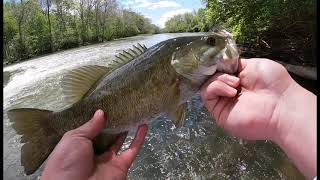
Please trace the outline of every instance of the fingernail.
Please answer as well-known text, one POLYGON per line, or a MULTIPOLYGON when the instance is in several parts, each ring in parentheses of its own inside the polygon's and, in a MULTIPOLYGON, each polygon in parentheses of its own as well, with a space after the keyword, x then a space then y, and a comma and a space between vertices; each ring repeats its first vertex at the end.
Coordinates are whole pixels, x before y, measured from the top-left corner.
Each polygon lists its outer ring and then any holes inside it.
POLYGON ((102 115, 103 111, 100 109, 99 109, 95 112, 94 117, 96 118, 102 115))

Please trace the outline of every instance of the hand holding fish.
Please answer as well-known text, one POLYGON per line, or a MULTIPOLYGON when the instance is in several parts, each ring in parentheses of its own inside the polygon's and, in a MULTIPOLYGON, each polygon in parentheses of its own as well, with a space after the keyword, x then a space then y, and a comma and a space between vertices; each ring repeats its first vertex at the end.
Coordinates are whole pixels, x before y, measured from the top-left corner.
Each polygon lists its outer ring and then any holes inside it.
POLYGON ((123 134, 118 138, 116 143, 112 146, 110 150, 99 156, 94 155, 94 152, 91 140, 104 128, 104 111, 98 110, 90 121, 76 129, 70 131, 66 133, 50 155, 41 179, 45 180, 54 179, 109 179, 127 179, 127 172, 143 144, 147 131, 147 126, 145 125, 140 126, 133 141, 128 150, 119 155, 117 153, 121 147, 127 135, 123 134))
POLYGON ((232 74, 236 73, 238 67, 239 53, 235 41, 230 33, 224 30, 220 32, 211 32, 201 35, 179 37, 166 40, 148 48, 144 45, 139 44, 116 55, 114 60, 105 66, 97 65, 88 65, 76 67, 67 71, 61 82, 62 93, 65 101, 69 105, 62 109, 55 111, 31 108, 15 108, 7 111, 8 117, 12 123, 11 125, 18 135, 21 135, 21 164, 26 175, 33 174, 47 158, 66 132, 78 128, 87 122, 93 115, 97 109, 103 110, 108 116, 108 121, 105 125, 102 132, 93 139, 93 148, 96 156, 108 150, 116 141, 118 136, 129 130, 150 122, 162 115, 166 115, 178 127, 183 126, 186 119, 187 101, 198 92, 204 82, 217 72, 232 74))
MULTIPOLYGON (((294 161, 298 167, 309 178, 313 178, 316 172, 316 96, 303 88, 294 81, 283 66, 270 60, 262 59, 241 59, 239 64, 239 51, 231 34, 224 30, 220 32, 211 32, 207 34, 174 38, 161 42, 149 48, 140 44, 117 55, 115 60, 106 66, 94 65, 87 65, 75 68, 66 73, 62 81, 62 89, 65 99, 71 105, 61 110, 54 111, 30 108, 22 108, 10 109, 7 113, 13 128, 21 138, 21 163, 27 175, 33 174, 45 160, 55 147, 48 164, 43 177, 50 177, 45 173, 66 171, 74 168, 80 177, 91 177, 93 171, 100 173, 107 173, 112 171, 112 175, 117 176, 116 171, 124 178, 133 159, 141 146, 147 129, 142 126, 130 149, 121 155, 116 157, 116 153, 123 141, 116 138, 128 130, 150 122, 158 116, 165 115, 175 123, 176 127, 182 127, 186 118, 187 102, 192 97, 202 88, 202 97, 207 107, 218 123, 233 135, 247 139, 264 140, 270 140, 281 146, 284 150, 294 161), (99 120, 87 122, 97 109, 102 109, 108 116, 108 123, 103 124, 103 120, 99 120), (226 74, 234 74, 239 71, 239 78, 226 74), (238 95, 236 88, 240 86, 241 91, 238 95), (84 169, 83 165, 90 166, 84 169)), ((58 179, 56 172, 52 178, 58 179)))
POLYGON ((235 136, 251 140, 270 140, 279 145, 294 162, 301 171, 310 179, 316 176, 316 96, 303 88, 293 80, 285 68, 281 65, 273 61, 265 59, 241 59, 239 66, 239 78, 230 75, 219 73, 215 74, 201 89, 201 95, 204 102, 209 111, 216 120, 217 124, 225 129, 231 134, 235 136), (237 93, 237 88, 241 88, 241 92, 237 93), (301 146, 302 141, 304 145, 301 146))

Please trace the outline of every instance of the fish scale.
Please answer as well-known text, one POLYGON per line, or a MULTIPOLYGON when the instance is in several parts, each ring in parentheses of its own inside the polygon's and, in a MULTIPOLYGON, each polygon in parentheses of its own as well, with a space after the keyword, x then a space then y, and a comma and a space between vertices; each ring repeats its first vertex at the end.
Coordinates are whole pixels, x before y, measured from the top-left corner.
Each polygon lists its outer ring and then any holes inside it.
POLYGON ((230 33, 222 31, 218 33, 210 33, 203 35, 180 37, 161 42, 147 49, 144 45, 138 44, 116 56, 116 60, 107 66, 88 65, 76 68, 67 73, 63 79, 63 92, 66 98, 71 105, 62 110, 53 112, 46 110, 26 108, 12 109, 7 112, 13 127, 22 137, 24 144, 21 149, 21 163, 27 175, 34 173, 49 155, 64 133, 80 126, 89 121, 97 109, 102 109, 106 115, 106 124, 104 129, 93 141, 95 153, 100 154, 109 148, 115 141, 119 135, 142 124, 150 122, 156 117, 164 114, 175 123, 176 127, 182 127, 186 117, 187 101, 196 94, 203 83, 214 74, 217 69, 222 72, 231 74, 237 71, 239 55, 238 50, 230 33))

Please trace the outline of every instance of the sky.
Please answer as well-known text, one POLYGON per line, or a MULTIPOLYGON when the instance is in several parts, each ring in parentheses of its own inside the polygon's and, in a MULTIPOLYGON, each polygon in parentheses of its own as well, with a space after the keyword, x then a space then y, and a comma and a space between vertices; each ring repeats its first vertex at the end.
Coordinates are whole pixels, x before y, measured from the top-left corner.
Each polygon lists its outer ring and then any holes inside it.
POLYGON ((120 2, 124 8, 129 8, 145 16, 150 19, 151 19, 152 23, 159 26, 159 27, 164 28, 165 22, 175 15, 182 14, 187 12, 191 12, 196 11, 200 8, 203 8, 205 5, 200 1, 202 0, 121 0, 117 2, 120 2))

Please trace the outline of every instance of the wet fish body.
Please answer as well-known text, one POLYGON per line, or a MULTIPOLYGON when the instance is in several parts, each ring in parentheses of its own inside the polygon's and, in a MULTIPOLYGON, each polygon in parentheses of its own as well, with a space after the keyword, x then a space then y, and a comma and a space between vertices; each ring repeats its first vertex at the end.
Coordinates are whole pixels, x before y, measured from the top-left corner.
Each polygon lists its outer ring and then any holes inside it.
POLYGON ((116 139, 120 133, 147 122, 160 115, 165 114, 179 127, 183 125, 185 119, 186 103, 199 89, 206 80, 217 71, 233 74, 237 71, 239 54, 234 41, 229 33, 223 32, 205 35, 181 37, 167 40, 153 46, 148 49, 143 45, 138 44, 128 51, 124 51, 118 55, 116 60, 111 64, 105 67, 92 65, 80 67, 70 71, 63 79, 63 92, 68 102, 72 105, 60 111, 55 112, 44 110, 25 108, 8 110, 8 117, 13 123, 13 128, 22 135, 21 142, 25 143, 21 150, 21 162, 24 167, 26 174, 31 174, 37 170, 53 149, 65 132, 80 126, 89 120, 97 109, 102 109, 106 115, 106 123, 104 131, 94 140, 94 150, 98 154, 106 150, 116 139))

